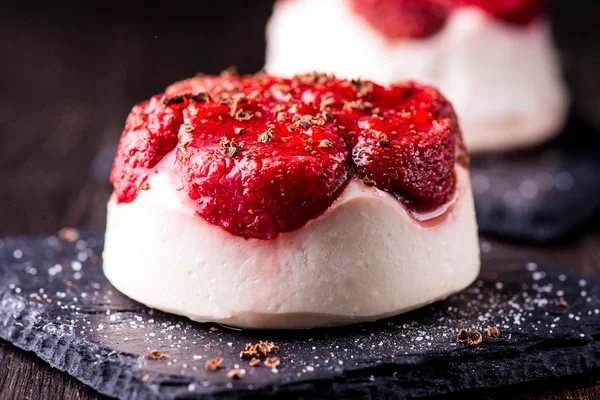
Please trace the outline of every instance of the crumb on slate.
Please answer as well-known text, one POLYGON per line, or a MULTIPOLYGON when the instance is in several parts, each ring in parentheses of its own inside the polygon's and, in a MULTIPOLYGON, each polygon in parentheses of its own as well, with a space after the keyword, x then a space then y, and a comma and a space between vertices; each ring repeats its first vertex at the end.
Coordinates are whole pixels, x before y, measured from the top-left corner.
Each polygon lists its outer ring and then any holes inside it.
POLYGON ((217 332, 218 330, 218 328, 216 327, 211 327, 210 330, 212 332, 217 332))
POLYGON ((41 296, 37 293, 36 294, 35 292, 30 294, 30 298, 33 299, 40 301, 42 301, 42 300, 41 296))
POLYGON ((466 343, 470 345, 474 345, 478 344, 482 342, 482 336, 479 331, 475 330, 473 331, 469 331, 465 329, 461 329, 457 337, 457 342, 460 343, 466 343))
POLYGON ((276 356, 272 357, 267 358, 264 362, 264 365, 269 368, 273 368, 279 366, 281 362, 280 363, 280 359, 276 356))
POLYGON ((60 239, 73 243, 77 242, 80 238, 80 236, 79 231, 73 228, 68 227, 64 227, 58 231, 58 235, 60 239))
POLYGON ((250 360, 249 365, 253 367, 256 366, 260 365, 260 359, 256 357, 254 357, 250 360))
POLYGON ((145 373, 142 377, 142 382, 146 382, 148 381, 150 377, 149 374, 145 373))
POLYGON ((563 308, 567 308, 569 306, 568 302, 563 299, 561 299, 561 300, 557 302, 557 306, 563 308))
POLYGON ((156 360, 162 360, 170 357, 168 355, 161 352, 159 350, 153 349, 148 352, 148 358, 156 360))
POLYGON ((219 357, 216 358, 212 359, 206 361, 204 367, 205 370, 210 371, 215 371, 220 368, 225 358, 219 357))
POLYGON ((488 337, 499 337, 500 333, 499 329, 498 328, 494 326, 495 327, 489 327, 484 329, 488 337))
POLYGON ((240 358, 245 359, 250 359, 255 358, 266 357, 269 353, 278 351, 279 347, 272 342, 260 341, 256 344, 247 343, 244 350, 240 352, 240 358))
POLYGON ((234 379, 241 379, 244 374, 244 372, 238 368, 235 369, 231 370, 227 373, 227 375, 228 377, 234 379))

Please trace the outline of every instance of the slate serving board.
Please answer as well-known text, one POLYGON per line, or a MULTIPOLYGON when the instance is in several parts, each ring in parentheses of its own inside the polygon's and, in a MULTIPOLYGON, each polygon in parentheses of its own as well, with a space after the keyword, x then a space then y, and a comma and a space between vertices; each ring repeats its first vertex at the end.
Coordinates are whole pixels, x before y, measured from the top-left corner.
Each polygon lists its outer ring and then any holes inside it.
POLYGON ((482 234, 540 243, 556 241, 584 226, 592 219, 600 214, 600 137, 595 130, 577 118, 572 118, 561 136, 546 145, 529 150, 500 154, 491 154, 472 156, 471 173, 478 223, 482 234))
POLYGON ((125 399, 145 399, 263 397, 414 398, 478 388, 488 388, 586 372, 600 367, 600 280, 586 278, 529 254, 517 252, 488 241, 482 241, 483 270, 479 279, 463 293, 411 313, 378 322, 343 328, 300 331, 240 331, 210 324, 201 324, 146 308, 118 293, 103 276, 101 268, 102 233, 68 235, 66 241, 56 236, 0 240, 0 337, 36 354, 53 366, 67 372, 104 394, 125 399), (260 340, 275 341, 282 364, 278 368, 252 367, 238 357, 245 344, 260 340), (485 337, 480 345, 458 344, 455 337, 461 328, 481 330, 489 326, 497 326, 502 334, 497 338, 485 337), (204 371, 205 360, 224 356, 223 369, 213 372, 204 371), (237 365, 246 372, 240 380, 229 379, 226 373, 237 365), (163 360, 151 360, 147 355, 153 348, 170 357, 163 360), (567 300, 568 307, 557 306, 558 299, 567 300))

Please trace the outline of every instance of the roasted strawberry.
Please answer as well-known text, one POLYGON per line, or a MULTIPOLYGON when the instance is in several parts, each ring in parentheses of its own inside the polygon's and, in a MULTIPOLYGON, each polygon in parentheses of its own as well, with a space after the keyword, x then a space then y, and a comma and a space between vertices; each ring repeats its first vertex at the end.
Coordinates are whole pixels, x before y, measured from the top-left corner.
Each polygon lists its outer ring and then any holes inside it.
POLYGON ((127 121, 111 176, 118 202, 132 202, 154 167, 170 151, 176 151, 175 164, 167 166, 184 182, 185 194, 196 203, 198 215, 234 234, 248 238, 270 239, 282 232, 294 230, 324 211, 334 199, 348 177, 362 179, 365 184, 395 194, 408 208, 427 211, 441 206, 454 192, 454 168, 456 161, 465 159, 460 134, 451 105, 435 89, 410 82, 384 87, 371 82, 342 80, 327 75, 309 74, 288 79, 277 78, 262 73, 252 76, 198 77, 172 85, 164 94, 135 107, 127 121))

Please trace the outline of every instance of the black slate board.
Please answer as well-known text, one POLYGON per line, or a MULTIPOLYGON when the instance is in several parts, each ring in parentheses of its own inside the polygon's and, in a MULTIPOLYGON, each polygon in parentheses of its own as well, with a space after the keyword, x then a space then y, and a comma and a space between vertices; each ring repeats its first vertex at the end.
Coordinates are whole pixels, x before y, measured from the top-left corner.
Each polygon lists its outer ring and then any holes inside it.
POLYGON ((600 213, 600 141, 598 133, 577 118, 572 118, 562 135, 555 140, 543 146, 525 151, 521 151, 502 154, 487 154, 472 157, 471 173, 478 223, 482 234, 541 243, 556 241, 584 226, 600 213))
POLYGON ((352 327, 291 332, 239 331, 221 327, 215 333, 209 329, 215 325, 194 323, 186 319, 149 309, 121 295, 104 278, 101 269, 102 234, 97 232, 69 242, 53 237, 0 240, 0 337, 24 349, 34 351, 39 357, 105 394, 127 399, 194 398, 204 395, 210 398, 281 396, 287 397, 398 398, 421 397, 478 388, 489 388, 581 373, 600 367, 600 280, 584 277, 531 255, 517 252, 482 240, 483 269, 479 280, 462 293, 428 307, 395 318, 352 327), (270 339, 280 346, 281 366, 277 369, 250 366, 238 356, 245 343, 270 339), (502 333, 499 338, 484 337, 483 344, 472 346, 455 343, 459 328, 480 329, 497 325, 502 333), (203 371, 204 361, 215 357, 225 357, 224 369, 216 372, 203 371), (247 372, 240 381, 227 378, 226 374, 236 363, 247 372), (171 356, 165 360, 150 360, 146 355, 153 348, 171 356), (567 308, 557 307, 556 300, 563 298, 570 304, 567 308))

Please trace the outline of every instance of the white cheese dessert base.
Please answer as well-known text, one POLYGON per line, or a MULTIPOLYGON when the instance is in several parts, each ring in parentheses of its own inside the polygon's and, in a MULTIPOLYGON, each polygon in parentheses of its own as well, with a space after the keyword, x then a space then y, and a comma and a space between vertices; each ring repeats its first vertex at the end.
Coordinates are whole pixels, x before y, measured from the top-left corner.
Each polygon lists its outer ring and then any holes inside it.
POLYGON ((456 201, 438 223, 426 227, 410 217, 393 195, 366 186, 360 181, 349 182, 340 196, 323 214, 294 231, 281 234, 274 240, 245 239, 231 234, 195 215, 192 202, 183 198, 166 171, 149 177, 150 190, 142 191, 132 203, 117 204, 113 196, 108 205, 108 221, 103 259, 105 275, 117 289, 133 299, 154 308, 186 316, 197 321, 208 321, 246 328, 305 328, 340 325, 374 320, 408 311, 446 297, 466 287, 477 277, 480 265, 478 240, 472 195, 467 170, 457 168, 458 185, 456 201))
POLYGON ((514 26, 495 19, 478 8, 465 8, 453 11, 443 30, 430 38, 389 40, 350 9, 349 1, 343 0, 288 0, 278 2, 267 29, 267 60, 265 68, 270 73, 285 76, 312 71, 330 72, 345 78, 364 78, 383 84, 409 79, 431 84, 439 88, 451 101, 458 115, 467 147, 473 152, 507 150, 542 143, 559 132, 566 118, 568 98, 548 24, 543 19, 524 27, 514 26))

